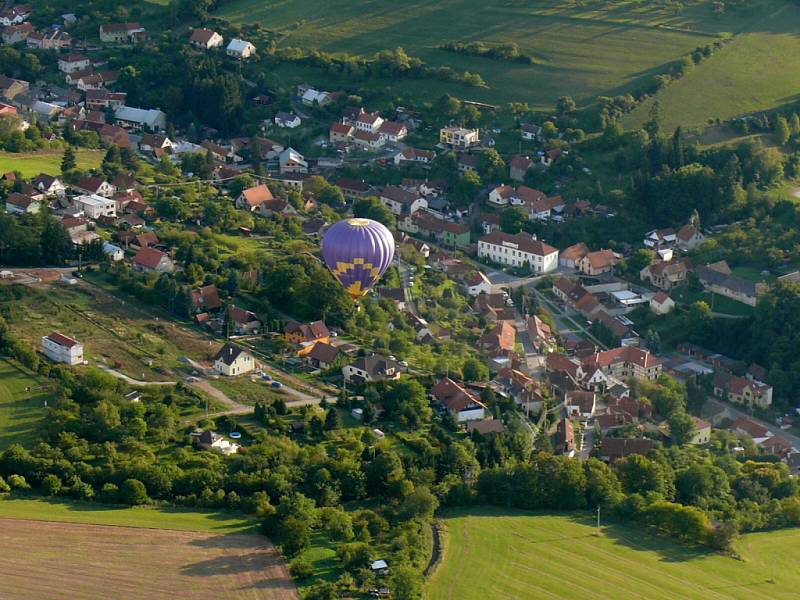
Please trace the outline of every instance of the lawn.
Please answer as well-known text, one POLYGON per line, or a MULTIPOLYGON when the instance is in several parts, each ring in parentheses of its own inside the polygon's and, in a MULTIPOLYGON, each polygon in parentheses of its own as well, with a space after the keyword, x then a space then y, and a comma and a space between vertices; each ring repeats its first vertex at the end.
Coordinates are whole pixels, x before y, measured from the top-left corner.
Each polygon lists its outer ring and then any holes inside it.
POLYGON ((0 518, 6 518, 117 526, 204 532, 233 533, 244 533, 254 531, 256 524, 245 516, 230 512, 180 509, 176 508, 127 507, 56 500, 17 498, 0 498, 0 518))
POLYGON ((26 445, 35 439, 39 422, 44 415, 44 401, 53 399, 48 389, 44 389, 40 381, 32 375, 11 363, 0 359, 0 451, 15 443, 26 445), (31 387, 31 392, 25 389, 31 387))
POLYGON ((688 286, 682 286, 677 288, 671 293, 671 297, 677 302, 688 304, 700 301, 707 303, 713 312, 738 316, 750 316, 753 312, 753 307, 718 294, 712 294, 707 292, 690 290, 688 286))
POLYGON ((688 548, 653 536, 638 528, 605 524, 601 536, 594 536, 593 516, 579 517, 485 508, 450 512, 444 520, 446 531, 443 560, 427 583, 426 598, 431 600, 458 599, 463 600, 544 598, 587 600, 664 599, 796 599, 800 578, 800 528, 745 535, 736 545, 742 561, 704 550, 688 548))
MULTIPOLYGON (((400 6, 388 0, 347 1, 283 0, 267 3, 250 0, 233 0, 215 14, 238 24, 256 23, 285 35, 282 45, 367 55, 400 46, 434 66, 449 65, 455 70, 477 72, 488 82, 488 90, 434 81, 404 81, 393 85, 393 93, 407 93, 418 101, 445 93, 491 102, 524 101, 539 109, 551 108, 559 96, 569 94, 581 102, 591 101, 598 95, 613 95, 633 90, 663 70, 667 64, 729 32, 741 29, 743 20, 735 15, 714 15, 710 2, 703 0, 682 10, 629 0, 606 3, 485 1, 481 0, 411 0, 400 6), (459 55, 437 49, 444 42, 481 41, 491 45, 513 41, 537 62, 532 65, 459 55)), ((296 84, 291 75, 292 68, 280 73, 281 85, 296 84)), ((348 83, 322 77, 318 84, 348 83)), ((309 76, 304 70, 297 78, 309 76)))
MULTIPOLYGON (((43 152, 19 153, 0 152, 0 173, 5 173, 11 171, 20 171, 24 177, 28 178, 44 173, 51 175, 61 175, 61 169, 62 151, 41 151, 43 152)), ((103 151, 80 149, 76 151, 77 164, 79 169, 87 170, 99 167, 104 155, 103 151)))
MULTIPOLYGON (((690 127, 707 125, 710 119, 727 119, 760 111, 797 101, 800 97, 800 38, 796 35, 800 24, 800 15, 796 7, 782 2, 772 2, 770 8, 754 19, 744 32, 685 77, 669 86, 656 96, 660 104, 665 127, 670 130, 679 124, 690 127)), ((653 100, 644 103, 623 121, 627 127, 638 125, 646 120, 653 100)))

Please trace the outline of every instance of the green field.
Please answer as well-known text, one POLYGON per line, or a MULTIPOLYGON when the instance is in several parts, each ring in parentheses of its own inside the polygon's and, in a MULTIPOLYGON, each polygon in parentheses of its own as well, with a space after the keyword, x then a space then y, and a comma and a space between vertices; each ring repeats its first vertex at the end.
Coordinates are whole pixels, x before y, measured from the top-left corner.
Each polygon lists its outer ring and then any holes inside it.
MULTIPOLYGON (((598 95, 612 95, 633 90, 665 69, 667 64, 729 32, 739 31, 743 25, 742 16, 713 14, 710 1, 699 0, 680 10, 653 3, 630 1, 602 2, 575 2, 488 0, 411 0, 400 5, 389 0, 332 0, 322 3, 312 0, 280 0, 276 1, 234 0, 219 11, 218 15, 239 24, 256 23, 287 36, 280 44, 367 55, 399 46, 432 65, 448 65, 457 70, 481 73, 490 89, 471 88, 434 81, 405 81, 393 86, 393 92, 414 94, 417 100, 447 91, 455 95, 492 102, 525 101, 538 108, 551 108, 559 96, 569 94, 581 102, 591 101, 598 95), (437 49, 440 43, 479 40, 491 45, 515 41, 522 52, 535 58, 536 64, 530 65, 459 55, 437 49)), ((316 84, 340 83, 320 77, 316 84)), ((291 74, 284 67, 280 76, 291 74)))
POLYGON ((652 536, 640 529, 614 525, 604 525, 601 536, 595 536, 592 517, 581 518, 562 515, 546 515, 494 509, 453 512, 444 520, 447 530, 442 561, 427 584, 426 597, 430 600, 539 599, 614 600, 637 599, 740 599, 745 600, 797 598, 800 587, 800 528, 745 535, 736 543, 741 560, 702 550, 684 547, 652 536))
MULTIPOLYGON (((29 153, 18 153, 0 152, 0 174, 12 171, 18 171, 22 173, 23 177, 30 178, 42 173, 53 175, 58 175, 62 172, 60 167, 63 151, 44 151, 29 153)), ((87 170, 99 167, 103 157, 103 151, 80 149, 75 152, 79 169, 87 170)))
POLYGON ((0 359, 0 451, 14 443, 26 444, 35 439, 37 425, 44 415, 44 401, 51 398, 49 391, 42 389, 40 382, 31 375, 7 361, 0 359), (33 391, 25 392, 28 387, 33 391))
MULTIPOLYGON (((690 127, 707 125, 710 119, 727 119, 740 115, 745 115, 800 100, 800 37, 796 34, 800 27, 800 13, 795 5, 787 5, 779 1, 771 2, 772 8, 748 25, 747 29, 726 46, 679 81, 675 82, 657 95, 665 125, 669 130, 679 124, 690 127)), ((644 103, 625 120, 626 126, 639 125, 646 119, 653 100, 644 103)))
POLYGON ((245 533, 254 529, 254 522, 241 515, 218 511, 187 510, 170 508, 136 507, 132 508, 52 500, 5 498, 0 497, 0 518, 8 518, 90 524, 222 533, 245 533))

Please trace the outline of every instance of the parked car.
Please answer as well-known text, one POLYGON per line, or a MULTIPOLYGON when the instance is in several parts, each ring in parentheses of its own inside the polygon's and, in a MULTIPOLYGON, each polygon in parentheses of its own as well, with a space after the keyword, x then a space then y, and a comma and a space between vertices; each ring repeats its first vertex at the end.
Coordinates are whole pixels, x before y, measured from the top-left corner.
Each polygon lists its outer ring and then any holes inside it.
POLYGON ((282 388, 282 384, 280 382, 276 381, 272 381, 271 386, 274 388, 278 389, 282 388))

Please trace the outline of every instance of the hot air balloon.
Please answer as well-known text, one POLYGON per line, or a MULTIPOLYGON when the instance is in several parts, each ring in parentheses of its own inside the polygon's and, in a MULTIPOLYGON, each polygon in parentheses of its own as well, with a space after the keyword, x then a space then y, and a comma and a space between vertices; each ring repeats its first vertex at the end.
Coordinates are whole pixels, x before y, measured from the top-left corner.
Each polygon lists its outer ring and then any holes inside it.
POLYGON ((322 242, 322 252, 325 263, 352 298, 357 300, 366 294, 380 278, 389 266, 394 256, 394 240, 390 231, 382 224, 373 220, 361 218, 350 218, 335 223, 326 233, 322 242))

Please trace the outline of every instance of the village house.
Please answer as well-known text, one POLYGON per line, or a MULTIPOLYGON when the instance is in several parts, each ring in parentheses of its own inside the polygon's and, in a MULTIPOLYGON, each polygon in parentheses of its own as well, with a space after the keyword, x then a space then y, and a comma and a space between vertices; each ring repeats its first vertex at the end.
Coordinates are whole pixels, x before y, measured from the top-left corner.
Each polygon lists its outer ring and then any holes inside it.
POLYGON ((39 200, 35 200, 29 196, 16 192, 11 192, 5 200, 5 210, 6 214, 20 215, 23 214, 35 214, 41 211, 41 203, 39 200))
POLYGON ((457 161, 459 174, 463 175, 469 172, 477 172, 478 162, 478 158, 475 154, 460 153, 457 161))
POLYGON ((111 198, 117 190, 112 184, 101 178, 91 176, 81 177, 73 187, 84 194, 100 196, 106 198, 111 198))
POLYGON ((467 432, 471 434, 475 432, 483 436, 487 436, 503 432, 505 430, 503 421, 499 419, 485 419, 481 420, 470 421, 466 423, 467 432))
POLYGON ((20 24, 27 20, 30 16, 32 12, 32 5, 28 4, 20 4, 12 5, 7 2, 0 11, 0 25, 7 27, 20 24))
POLYGON ((158 158, 167 153, 171 153, 174 148, 174 144, 166 135, 149 133, 143 133, 139 142, 139 151, 145 153, 152 153, 158 158))
POLYGON ((559 265, 566 268, 578 268, 578 262, 586 256, 589 252, 588 246, 585 243, 581 242, 568 247, 559 253, 559 265))
POLYGON ((334 144, 341 143, 346 143, 350 141, 355 131, 354 127, 352 125, 340 123, 332 123, 329 129, 329 141, 334 144))
POLYGON ((731 425, 731 430, 735 433, 741 435, 749 435, 756 443, 760 443, 774 435, 767 427, 752 419, 746 417, 738 416, 731 425))
POLYGON ((115 110, 114 117, 117 123, 124 128, 137 130, 154 132, 166 129, 166 115, 162 111, 155 109, 143 109, 126 106, 121 106, 115 110))
POLYGON ((393 156, 394 165, 398 166, 404 163, 415 163, 428 164, 432 162, 436 155, 434 152, 411 147, 407 147, 393 156))
POLYGON ((655 448, 655 443, 652 439, 642 438, 604 437, 601 440, 600 452, 599 452, 601 460, 610 463, 614 462, 632 455, 646 455, 655 448))
POLYGON ((693 416, 692 416, 695 426, 695 431, 689 443, 693 445, 701 445, 709 443, 711 439, 711 432, 712 428, 711 423, 703 419, 693 416))
POLYGON ((0 95, 7 100, 12 101, 21 94, 28 92, 30 85, 28 81, 14 79, 0 74, 0 95))
POLYGON ((531 315, 528 319, 527 324, 527 328, 529 339, 536 351, 542 354, 553 352, 556 347, 556 340, 549 325, 545 323, 536 315, 531 315))
POLYGON ((689 271, 687 259, 674 259, 667 261, 658 261, 643 268, 640 272, 640 278, 645 281, 649 281, 654 286, 660 289, 667 291, 685 282, 689 271))
POLYGON ((58 60, 58 69, 64 73, 70 73, 86 69, 91 65, 90 59, 84 55, 80 54, 65 54, 67 55, 60 56, 58 60))
POLYGON ((527 173, 533 167, 535 163, 529 156, 521 155, 516 155, 511 160, 509 168, 509 177, 514 181, 519 182, 523 182, 527 173))
POLYGON ((211 284, 191 290, 191 298, 194 311, 198 313, 201 312, 215 311, 220 309, 222 305, 216 285, 211 284))
POLYGON ((219 48, 223 45, 224 41, 223 37, 215 31, 205 28, 197 28, 192 31, 190 39, 190 44, 197 49, 205 51, 215 48, 219 48))
POLYGON ((478 314, 488 321, 493 322, 504 320, 509 320, 514 321, 516 318, 516 312, 511 303, 502 293, 481 293, 476 298, 472 308, 478 314))
POLYGON ((675 229, 668 228, 664 229, 657 229, 646 233, 642 244, 647 248, 655 250, 658 250, 666 247, 669 248, 675 245, 676 239, 675 229))
POLYGON ((551 272, 558 268, 558 250, 526 233, 510 234, 499 231, 495 231, 480 238, 478 242, 478 254, 479 258, 508 266, 528 268, 534 272, 539 274, 551 272))
POLYGON ((446 376, 435 384, 430 391, 431 398, 445 408, 455 419, 457 423, 484 419, 487 408, 480 400, 476 394, 446 376))
POLYGON ((687 252, 694 249, 705 241, 705 237, 695 226, 688 224, 681 227, 676 234, 676 246, 680 249, 687 252))
POLYGON ((274 198, 269 188, 265 184, 260 185, 244 189, 236 199, 235 204, 236 208, 255 212, 259 210, 260 206, 266 202, 272 201, 274 198))
POLYGON ((226 48, 226 53, 228 56, 238 60, 244 60, 250 58, 255 53, 256 49, 254 45, 248 41, 243 40, 236 38, 231 40, 226 48))
POLYGON ((84 354, 83 345, 77 340, 55 331, 50 334, 42 338, 42 353, 51 360, 61 363, 72 365, 82 364, 84 361, 84 354))
POLYGON ((673 310, 675 306, 675 302, 663 291, 659 291, 650 299, 649 304, 650 310, 657 315, 662 315, 667 314, 673 310))
POLYGON ((562 418, 557 422, 556 432, 554 436, 553 447, 555 454, 569 457, 573 457, 577 449, 574 432, 574 426, 571 420, 567 418, 562 418))
POLYGON ((149 272, 166 273, 171 273, 175 271, 175 266, 171 258, 165 253, 153 248, 146 247, 142 247, 133 258, 133 268, 135 271, 149 273, 149 272))
POLYGON ((622 381, 630 379, 656 381, 662 372, 662 361, 648 351, 632 346, 621 347, 599 352, 582 360, 583 370, 588 373, 589 369, 596 367, 604 373, 622 381))
POLYGON ((254 312, 236 306, 231 304, 228 308, 228 319, 232 330, 228 331, 228 335, 257 335, 263 325, 254 312))
POLYGON ((716 293, 750 306, 756 306, 760 297, 766 293, 768 286, 764 283, 758 283, 743 279, 732 275, 726 262, 721 262, 697 268, 694 272, 707 292, 716 293))
POLYGON ((326 370, 333 367, 341 359, 343 352, 337 347, 325 342, 317 342, 305 357, 309 364, 318 369, 326 370))
POLYGON ((315 106, 322 107, 330 104, 333 100, 331 94, 325 91, 320 91, 310 87, 303 91, 300 97, 302 104, 312 107, 315 106))
POLYGON ((331 336, 330 331, 324 321, 319 320, 313 322, 305 323, 301 323, 294 321, 288 321, 285 326, 284 330, 284 334, 287 340, 296 344, 305 344, 321 342, 329 342, 331 336))
POLYGON ((408 130, 405 124, 393 121, 384 121, 381 125, 378 131, 379 135, 387 141, 389 142, 396 143, 406 138, 408 134, 408 130))
POLYGON ((377 354, 373 354, 369 356, 359 357, 353 364, 346 365, 342 368, 342 372, 345 382, 349 383, 360 382, 366 382, 396 380, 400 378, 402 368, 400 364, 393 360, 384 356, 377 354))
POLYGON ((300 126, 302 122, 299 116, 292 112, 278 111, 274 118, 274 123, 281 128, 295 128, 300 126))
POLYGON ((477 145, 480 141, 479 129, 470 129, 454 126, 440 128, 439 140, 441 144, 457 149, 467 149, 477 145))
POLYGON ((470 296, 476 297, 483 293, 484 294, 490 294, 492 290, 492 286, 491 282, 485 274, 477 270, 467 283, 467 291, 470 296))
POLYGON ((356 130, 353 136, 352 140, 356 145, 368 150, 377 150, 381 148, 385 145, 385 138, 378 133, 361 130, 356 130))
POLYGON ((565 397, 565 406, 568 416, 588 419, 594 416, 596 409, 596 402, 597 396, 594 391, 575 390, 566 392, 565 397))
POLYGON ((509 357, 514 351, 516 340, 516 331, 513 321, 505 320, 500 320, 491 329, 486 332, 479 338, 478 345, 479 349, 486 353, 490 358, 505 357, 509 357))
POLYGON ((284 150, 279 156, 279 169, 281 174, 292 174, 290 173, 304 174, 308 172, 308 163, 302 155, 291 147, 284 150))
POLYGON ((219 452, 225 455, 231 455, 237 453, 240 447, 237 443, 229 441, 222 436, 210 430, 205 430, 197 437, 198 445, 202 450, 219 452))
POLYGON ((116 202, 108 198, 92 194, 76 196, 71 200, 74 207, 82 211, 84 215, 91 219, 96 220, 101 217, 116 217, 116 202))
POLYGON ((230 343, 226 343, 219 351, 214 358, 214 369, 219 373, 225 376, 237 376, 249 373, 255 370, 255 361, 252 355, 241 347, 235 344, 230 343))
POLYGON ((114 262, 118 262, 124 259, 124 250, 120 247, 116 245, 109 242, 104 242, 102 246, 103 253, 107 256, 110 261, 114 262))
POLYGON ((714 395, 727 400, 732 403, 745 405, 749 408, 757 408, 764 409, 772 405, 772 387, 762 382, 733 375, 727 373, 717 372, 713 378, 714 395))
POLYGON ((582 257, 576 260, 576 266, 579 271, 587 275, 595 276, 612 271, 617 261, 617 257, 613 251, 609 249, 605 249, 593 252, 589 252, 582 257))
POLYGON ((135 43, 143 40, 146 36, 146 29, 137 23, 134 22, 130 23, 118 23, 104 24, 100 25, 99 34, 101 42, 108 43, 135 43))
POLYGON ((397 216, 412 215, 417 211, 427 207, 427 200, 418 193, 410 192, 400 187, 392 185, 387 185, 382 190, 380 196, 381 202, 385 205, 397 216))
POLYGON ((355 122, 355 126, 358 131, 362 131, 377 134, 381 126, 384 122, 384 119, 376 112, 371 113, 367 112, 362 112, 356 116, 355 122))

